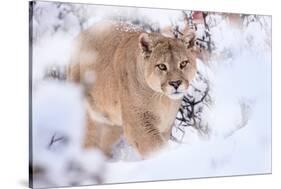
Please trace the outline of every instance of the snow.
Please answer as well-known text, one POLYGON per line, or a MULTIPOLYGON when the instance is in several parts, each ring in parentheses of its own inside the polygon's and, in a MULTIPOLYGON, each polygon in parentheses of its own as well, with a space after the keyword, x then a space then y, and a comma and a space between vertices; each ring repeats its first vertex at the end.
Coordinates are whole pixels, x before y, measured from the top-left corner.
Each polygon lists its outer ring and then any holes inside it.
POLYGON ((42 169, 44 168, 43 175, 39 180, 35 175, 34 186, 37 188, 49 186, 68 186, 74 183, 85 185, 99 183, 102 178, 98 178, 103 174, 105 163, 105 158, 101 152, 95 149, 89 150, 83 150, 81 147, 81 142, 84 135, 84 130, 83 126, 85 121, 85 112, 83 105, 82 91, 80 87, 69 83, 62 83, 58 81, 44 81, 33 91, 32 122, 32 151, 33 165, 42 169), (52 137, 57 140, 51 145, 51 141, 52 137))
POLYGON ((58 66, 62 67, 67 64, 69 63, 70 55, 73 50, 72 48, 73 40, 73 36, 71 35, 58 32, 56 35, 53 35, 44 37, 36 42, 36 45, 33 46, 32 59, 32 65, 33 73, 32 71, 33 83, 36 85, 42 78, 47 69, 53 66, 58 66))
MULTIPOLYGON (((96 149, 86 151, 82 147, 82 140, 84 133, 85 112, 83 98, 83 89, 76 85, 61 81, 44 80, 43 76, 48 67, 54 65, 64 66, 68 63, 72 49, 72 41, 81 29, 79 22, 83 18, 87 18, 82 25, 84 29, 99 21, 119 18, 123 20, 141 18, 145 22, 161 29, 169 25, 177 23, 182 24, 181 12, 173 10, 163 10, 110 7, 106 6, 77 5, 73 7, 65 6, 58 8, 56 4, 45 2, 37 2, 37 11, 42 14, 34 19, 34 25, 33 64, 33 110, 32 114, 33 132, 33 164, 44 167, 48 172, 44 177, 35 179, 34 186, 37 187, 129 182, 222 176, 271 173, 271 33, 271 17, 261 16, 257 21, 246 23, 240 28, 235 28, 225 19, 220 15, 213 15, 209 18, 211 35, 212 39, 215 43, 214 55, 207 64, 197 61, 199 71, 210 83, 210 91, 211 103, 203 107, 202 118, 203 124, 209 127, 209 132, 207 136, 199 135, 197 130, 192 127, 186 127, 184 135, 175 128, 174 133, 176 137, 184 137, 181 144, 170 140, 168 146, 150 159, 141 160, 123 138, 115 147, 114 156, 111 161, 106 161, 101 152, 96 149), (48 149, 50 142, 54 134, 56 139, 62 136, 68 140, 57 141, 48 149), (72 163, 80 168, 73 171, 67 169, 72 163), (61 25, 57 31, 53 30, 53 25, 61 25), (56 17, 63 11, 63 20, 56 17)), ((199 88, 205 88, 204 84, 195 80, 192 84, 199 88)), ((89 73, 86 79, 94 82, 95 78, 89 73)), ((197 97, 196 93, 190 89, 189 93, 197 97)))

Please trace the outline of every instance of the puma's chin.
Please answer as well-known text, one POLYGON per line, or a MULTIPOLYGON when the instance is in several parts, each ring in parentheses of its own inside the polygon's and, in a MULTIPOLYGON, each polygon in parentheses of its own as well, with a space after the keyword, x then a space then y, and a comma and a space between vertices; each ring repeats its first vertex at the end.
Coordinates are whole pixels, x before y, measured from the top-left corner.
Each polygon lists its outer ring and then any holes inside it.
POLYGON ((175 100, 180 100, 184 97, 184 93, 180 92, 176 92, 178 93, 174 93, 167 95, 170 99, 175 100))

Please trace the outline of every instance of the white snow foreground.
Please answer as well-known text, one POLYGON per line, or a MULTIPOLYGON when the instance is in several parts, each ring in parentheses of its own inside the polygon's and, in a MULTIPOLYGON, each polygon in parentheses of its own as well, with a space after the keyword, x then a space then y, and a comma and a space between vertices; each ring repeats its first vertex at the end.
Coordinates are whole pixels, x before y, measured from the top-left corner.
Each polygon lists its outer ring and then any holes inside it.
POLYGON ((81 90, 79 87, 72 84, 67 84, 56 81, 45 81, 40 84, 33 93, 32 120, 32 156, 34 168, 40 170, 34 177, 34 187, 38 188, 54 186, 62 186, 96 184, 103 182, 104 166, 104 162, 105 158, 101 152, 95 149, 85 151, 81 148, 81 144, 84 133, 83 127, 85 120, 85 110, 84 110, 81 90))

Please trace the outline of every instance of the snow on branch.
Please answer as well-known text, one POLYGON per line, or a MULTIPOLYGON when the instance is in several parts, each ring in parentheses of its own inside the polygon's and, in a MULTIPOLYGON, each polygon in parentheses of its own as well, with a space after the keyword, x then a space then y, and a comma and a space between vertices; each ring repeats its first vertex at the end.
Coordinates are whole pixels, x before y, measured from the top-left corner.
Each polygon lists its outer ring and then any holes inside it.
POLYGON ((184 96, 182 103, 182 104, 177 115, 176 120, 174 125, 175 129, 180 131, 182 134, 180 138, 173 136, 173 131, 171 135, 171 140, 178 142, 182 142, 183 138, 185 134, 185 128, 188 127, 192 127, 197 130, 199 135, 203 136, 208 136, 209 132, 208 124, 207 124, 203 121, 204 117, 204 109, 208 107, 211 103, 212 102, 210 94, 210 85, 208 79, 199 72, 197 72, 197 75, 194 82, 190 86, 188 94, 184 96))

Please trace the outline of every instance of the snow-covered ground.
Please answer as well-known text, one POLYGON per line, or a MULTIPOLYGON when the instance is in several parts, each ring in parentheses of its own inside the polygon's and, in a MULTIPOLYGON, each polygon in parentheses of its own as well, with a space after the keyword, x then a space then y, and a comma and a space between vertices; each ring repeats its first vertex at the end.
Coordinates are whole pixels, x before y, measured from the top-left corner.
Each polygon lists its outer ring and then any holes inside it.
MULTIPOLYGON (((202 120, 208 127, 208 136, 201 136, 194 127, 184 127, 184 133, 181 144, 170 140, 168 147, 150 159, 138 161, 132 149, 126 144, 120 144, 115 160, 107 163, 102 154, 98 150, 86 151, 80 148, 83 135, 84 113, 82 95, 80 86, 60 81, 48 80, 42 80, 47 67, 54 65, 64 66, 68 63, 74 37, 82 30, 99 21, 106 19, 118 18, 122 20, 133 19, 140 19, 156 28, 161 28, 174 24, 183 25, 182 11, 126 8, 95 6, 59 4, 44 2, 37 2, 34 9, 33 30, 34 38, 33 43, 33 110, 32 114, 33 148, 33 164, 44 167, 44 174, 34 178, 34 187, 63 186, 73 185, 129 182, 189 178, 271 173, 271 18, 266 16, 248 18, 241 28, 236 28, 219 14, 212 16, 213 25, 210 30, 215 47, 212 57, 207 65, 198 60, 198 67, 201 74, 209 80, 211 102, 203 107, 202 120)), ((174 127, 175 136, 183 134, 174 127)), ((193 85, 200 87, 200 83, 194 81, 193 85)), ((189 94, 195 94, 191 90, 189 94)))

